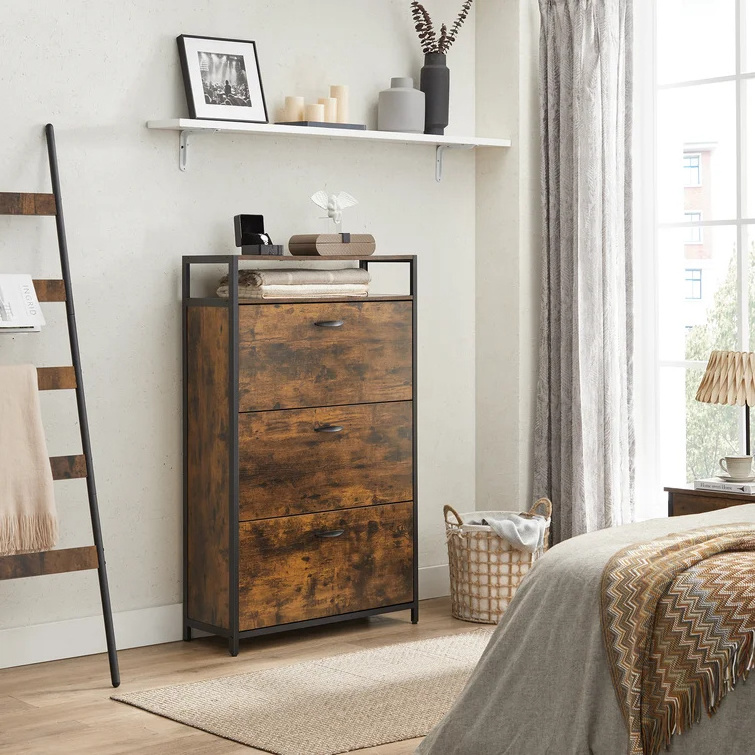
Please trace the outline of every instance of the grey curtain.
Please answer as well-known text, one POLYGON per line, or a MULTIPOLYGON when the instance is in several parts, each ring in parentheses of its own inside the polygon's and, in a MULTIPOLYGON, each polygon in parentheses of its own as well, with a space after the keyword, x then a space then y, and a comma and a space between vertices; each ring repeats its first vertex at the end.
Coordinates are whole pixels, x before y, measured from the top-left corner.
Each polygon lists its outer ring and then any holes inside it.
POLYGON ((632 375, 632 236, 631 232, 632 26, 632 0, 540 0, 541 22, 540 56, 541 76, 542 180, 544 223, 541 318, 535 435, 535 494, 550 496, 554 504, 553 534, 556 541, 634 519, 634 449, 632 375))

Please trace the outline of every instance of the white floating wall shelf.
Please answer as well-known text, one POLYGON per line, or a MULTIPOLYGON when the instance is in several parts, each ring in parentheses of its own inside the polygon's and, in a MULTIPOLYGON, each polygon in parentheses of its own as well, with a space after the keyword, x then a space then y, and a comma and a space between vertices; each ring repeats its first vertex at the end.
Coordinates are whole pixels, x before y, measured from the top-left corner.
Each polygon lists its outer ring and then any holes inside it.
POLYGON ((331 128, 305 127, 223 121, 181 119, 153 120, 146 122, 149 129, 179 131, 179 168, 183 171, 187 170, 189 142, 190 137, 196 134, 213 133, 241 134, 319 138, 430 145, 436 147, 435 173, 437 181, 441 181, 444 152, 449 149, 502 148, 511 147, 511 141, 507 139, 431 135, 331 128))

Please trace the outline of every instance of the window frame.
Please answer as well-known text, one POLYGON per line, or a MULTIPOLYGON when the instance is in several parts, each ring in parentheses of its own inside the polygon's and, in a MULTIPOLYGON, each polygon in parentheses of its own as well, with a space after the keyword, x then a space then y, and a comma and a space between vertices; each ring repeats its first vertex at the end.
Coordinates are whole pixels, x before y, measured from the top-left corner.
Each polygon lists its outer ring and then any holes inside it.
MULTIPOLYGON (((662 90, 734 81, 735 94, 736 184, 736 217, 696 222, 703 235, 705 227, 728 226, 736 228, 737 258, 737 349, 751 351, 748 315, 748 235, 755 224, 755 217, 746 215, 744 161, 745 147, 755 151, 755 135, 745 144, 746 117, 745 100, 748 82, 755 80, 755 70, 747 71, 745 53, 747 40, 746 11, 747 0, 734 0, 735 64, 734 74, 660 84, 658 80, 658 0, 647 3, 636 4, 634 13, 635 39, 651 39, 653 44, 634 50, 635 89, 634 118, 635 163, 634 168, 634 280, 635 367, 636 479, 638 519, 665 515, 666 499, 663 487, 672 483, 661 467, 661 404, 660 389, 664 370, 676 368, 704 370, 707 361, 666 359, 660 352, 660 302, 665 293, 661 288, 659 257, 660 234, 665 229, 691 227, 690 222, 660 222, 658 210, 658 98, 662 90)), ((740 414, 740 432, 742 447, 744 443, 744 416, 740 414)), ((751 191, 755 191, 755 175, 750 180, 751 191)), ((750 3, 750 13, 755 12, 755 4, 750 3)), ((702 185, 702 158, 700 158, 700 176, 702 185)))
POLYGON ((702 277, 703 269, 698 267, 694 268, 687 267, 685 270, 685 284, 692 283, 692 290, 696 290, 694 284, 696 284, 697 295, 685 295, 685 301, 698 301, 702 299, 702 277), (697 273, 697 276, 690 277, 689 273, 697 273))
POLYGON ((701 225, 700 225, 703 219, 702 212, 698 211, 684 211, 685 221, 689 227, 685 227, 685 231, 694 233, 694 238, 691 233, 689 237, 685 236, 684 241, 684 245, 701 245, 703 242, 703 230, 701 225), (695 218, 691 220, 691 216, 695 216, 695 218))
POLYGON ((685 178, 683 186, 686 188, 697 188, 702 187, 702 152, 686 152, 682 155, 684 160, 688 158, 695 157, 697 158, 697 183, 687 183, 686 178, 688 166, 684 163, 683 170, 685 178))

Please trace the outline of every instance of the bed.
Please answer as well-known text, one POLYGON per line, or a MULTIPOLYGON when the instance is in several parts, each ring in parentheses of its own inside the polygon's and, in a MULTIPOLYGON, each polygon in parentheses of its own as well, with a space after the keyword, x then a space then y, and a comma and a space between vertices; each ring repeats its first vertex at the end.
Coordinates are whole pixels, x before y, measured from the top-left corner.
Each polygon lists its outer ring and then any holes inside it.
MULTIPOLYGON (((600 609, 603 571, 622 549, 669 535, 698 529, 735 530, 738 523, 746 523, 752 548, 755 523, 755 505, 741 505, 707 514, 654 520, 587 534, 557 545, 535 564, 494 633, 474 673, 450 712, 419 746, 418 755, 618 755, 632 751, 625 716, 614 686, 615 664, 610 663, 604 640, 605 611, 600 609)), ((703 712, 701 720, 671 739, 670 752, 674 755, 741 754, 755 752, 755 683, 740 681, 723 699, 717 712, 710 718, 703 712)), ((748 600, 755 592, 748 588, 748 600)))

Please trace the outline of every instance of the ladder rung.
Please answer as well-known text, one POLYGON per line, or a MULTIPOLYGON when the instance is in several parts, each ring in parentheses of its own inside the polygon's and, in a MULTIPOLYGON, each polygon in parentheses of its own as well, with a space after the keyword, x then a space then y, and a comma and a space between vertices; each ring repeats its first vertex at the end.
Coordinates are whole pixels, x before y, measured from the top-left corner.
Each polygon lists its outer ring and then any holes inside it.
POLYGON ((65 302, 66 298, 65 285, 63 280, 59 279, 35 279, 33 282, 37 297, 40 302, 65 302))
POLYGON ((94 569, 98 569, 98 560, 96 546, 86 546, 77 548, 54 550, 44 552, 4 556, 0 557, 0 580, 5 580, 94 569))
POLYGON ((76 378, 73 366, 63 366, 61 367, 51 367, 37 368, 38 380, 38 387, 40 391, 53 390, 76 389, 76 378))
POLYGON ((53 479, 58 480, 78 479, 87 477, 87 470, 86 459, 84 455, 76 455, 72 456, 51 457, 50 461, 53 479))
POLYGON ((56 214, 56 207, 54 194, 27 193, 0 193, 0 214, 5 215, 42 215, 47 216, 56 214))

